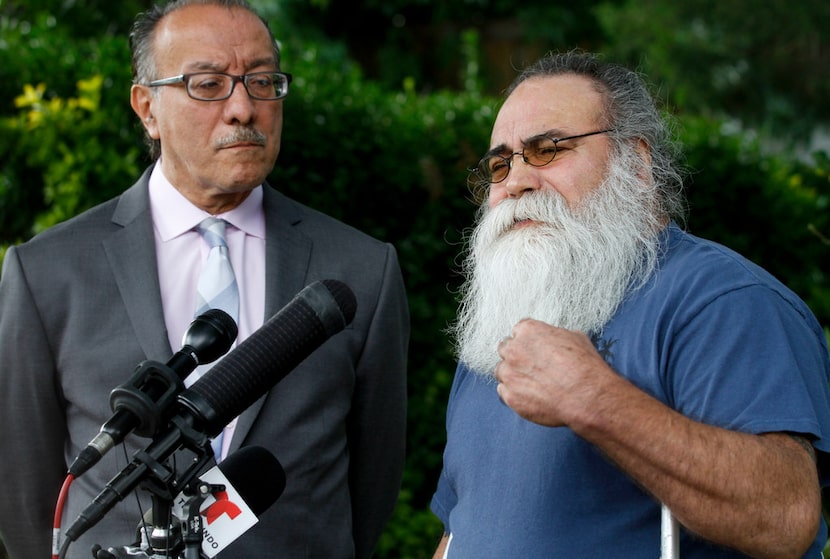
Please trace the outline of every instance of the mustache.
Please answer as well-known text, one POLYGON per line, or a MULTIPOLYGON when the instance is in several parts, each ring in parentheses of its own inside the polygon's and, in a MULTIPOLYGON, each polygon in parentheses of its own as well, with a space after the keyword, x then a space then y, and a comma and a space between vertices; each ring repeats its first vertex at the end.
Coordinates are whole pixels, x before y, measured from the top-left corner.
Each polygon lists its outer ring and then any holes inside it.
POLYGON ((574 216, 563 196, 555 192, 545 191, 537 191, 527 193, 516 199, 505 199, 493 208, 483 205, 479 222, 484 222, 497 237, 509 231, 518 223, 530 220, 554 228, 561 225, 563 221, 574 216))
POLYGON ((267 137, 264 133, 252 128, 237 128, 230 135, 223 137, 216 141, 216 148, 222 148, 239 143, 251 143, 263 146, 267 143, 267 137))

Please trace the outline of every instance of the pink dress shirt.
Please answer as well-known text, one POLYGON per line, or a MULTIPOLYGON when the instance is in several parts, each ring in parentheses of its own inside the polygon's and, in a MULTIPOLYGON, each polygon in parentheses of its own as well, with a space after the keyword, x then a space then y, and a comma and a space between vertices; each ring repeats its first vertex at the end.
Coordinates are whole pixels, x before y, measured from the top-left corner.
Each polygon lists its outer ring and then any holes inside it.
MULTIPOLYGON (((159 279, 165 323, 171 347, 174 352, 181 348, 183 337, 194 316, 196 305, 196 285, 209 248, 194 227, 210 214, 192 204, 169 182, 158 163, 152 171, 149 183, 149 194, 155 240, 159 279)), ((243 340, 264 323, 265 283, 265 220, 262 205, 262 185, 259 185, 238 207, 217 216, 229 222, 226 233, 230 257, 239 288, 240 306, 237 343, 243 340)), ((222 459, 227 455, 236 420, 225 428, 222 443, 222 459)), ((212 366, 215 362, 197 368, 184 382, 189 386, 212 366)))

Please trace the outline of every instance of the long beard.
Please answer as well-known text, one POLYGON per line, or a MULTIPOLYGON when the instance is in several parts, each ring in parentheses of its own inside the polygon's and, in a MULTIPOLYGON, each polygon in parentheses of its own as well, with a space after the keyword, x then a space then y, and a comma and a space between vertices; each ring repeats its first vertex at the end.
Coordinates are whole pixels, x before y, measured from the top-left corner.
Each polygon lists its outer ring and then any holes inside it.
POLYGON ((597 190, 572 210, 558 193, 549 190, 526 193, 516 199, 506 199, 492 209, 482 206, 477 224, 470 237, 463 266, 467 279, 461 289, 461 304, 456 322, 450 327, 459 359, 481 374, 490 375, 498 362, 497 345, 520 319, 533 318, 554 325, 591 334, 600 333, 630 291, 642 285, 656 268, 659 253, 657 234, 663 225, 657 215, 653 189, 646 188, 638 175, 640 160, 632 156, 616 156, 610 164, 607 177, 597 190), (535 222, 516 227, 523 219, 535 222))

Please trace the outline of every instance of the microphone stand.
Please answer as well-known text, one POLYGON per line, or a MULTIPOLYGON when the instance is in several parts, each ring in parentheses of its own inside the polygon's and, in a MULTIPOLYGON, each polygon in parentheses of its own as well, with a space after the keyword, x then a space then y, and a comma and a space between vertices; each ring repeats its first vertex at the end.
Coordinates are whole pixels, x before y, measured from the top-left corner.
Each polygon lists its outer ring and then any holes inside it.
POLYGON ((152 517, 153 523, 152 527, 144 525, 140 527, 142 533, 141 546, 145 553, 152 557, 179 557, 182 546, 182 529, 179 523, 174 521, 172 513, 172 501, 165 497, 152 495, 152 517))
POLYGON ((186 519, 182 524, 183 528, 182 530, 184 546, 184 559, 200 559, 201 555, 201 548, 203 537, 203 524, 200 509, 202 504, 207 497, 219 491, 223 491, 227 488, 222 484, 215 485, 199 481, 194 490, 190 490, 186 492, 189 497, 184 506, 184 510, 186 514, 186 519))
MULTIPOLYGON (((199 434, 201 446, 187 445, 191 448, 198 448, 194 461, 186 471, 179 477, 165 465, 160 463, 146 452, 140 451, 134 457, 134 461, 144 466, 149 474, 141 483, 140 487, 152 494, 152 528, 143 521, 139 528, 140 535, 137 547, 126 546, 122 548, 128 557, 135 557, 153 559, 199 559, 201 555, 201 547, 203 532, 199 510, 204 500, 214 492, 224 490, 225 486, 207 484, 198 479, 197 475, 207 467, 214 457, 208 438, 199 434), (172 513, 176 497, 180 491, 187 498, 184 504, 184 510, 187 514, 187 520, 183 524, 172 513)), ((93 556, 97 559, 115 559, 121 556, 96 546, 93 556)))

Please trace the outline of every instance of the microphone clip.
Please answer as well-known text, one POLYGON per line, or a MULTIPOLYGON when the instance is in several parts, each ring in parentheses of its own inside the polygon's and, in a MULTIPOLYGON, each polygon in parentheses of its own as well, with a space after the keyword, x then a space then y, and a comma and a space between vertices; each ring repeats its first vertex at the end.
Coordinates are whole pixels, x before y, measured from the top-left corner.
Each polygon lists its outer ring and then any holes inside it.
POLYGON ((126 410, 132 413, 139 421, 138 425, 133 431, 137 434, 144 437, 153 437, 166 422, 178 394, 184 390, 184 382, 173 369, 162 363, 150 360, 146 360, 138 365, 132 376, 128 380, 111 391, 110 396, 110 406, 113 411, 126 410), (153 387, 153 391, 147 391, 149 386, 153 387))
POLYGON ((140 470, 142 479, 140 486, 154 495, 171 500, 176 494, 189 486, 194 480, 198 480, 198 474, 206 468, 214 458, 209 437, 193 427, 188 419, 176 416, 169 421, 170 430, 166 436, 158 440, 160 451, 152 453, 142 449, 134 454, 132 465, 140 470), (178 476, 166 465, 155 457, 160 455, 165 461, 177 446, 189 449, 194 453, 192 462, 188 468, 178 476))
POLYGON ((197 479, 198 483, 189 484, 182 493, 188 498, 183 507, 186 517, 182 522, 182 540, 184 544, 185 559, 198 559, 200 555, 204 533, 204 524, 200 510, 203 503, 208 497, 226 489, 226 485, 218 484, 211 484, 197 479))
MULTIPOLYGON (((138 527, 138 543, 120 548, 101 548, 92 554, 98 559, 124 559, 168 557, 179 559, 200 559, 199 552, 203 535, 199 510, 202 502, 213 492, 222 490, 225 486, 216 486, 202 482, 197 476, 214 460, 209 439, 189 426, 186 421, 177 421, 174 417, 173 422, 189 442, 186 446, 197 453, 191 465, 179 475, 171 468, 157 459, 154 452, 140 451, 135 454, 130 465, 126 470, 127 485, 131 485, 131 480, 140 480, 139 487, 151 494, 152 504, 151 521, 146 515, 138 527), (174 503, 179 492, 186 498, 184 511, 188 512, 187 521, 181 520, 173 513, 174 503)), ((72 539, 78 539, 71 527, 66 536, 72 539)), ((115 493, 123 492, 120 488, 115 493)))

